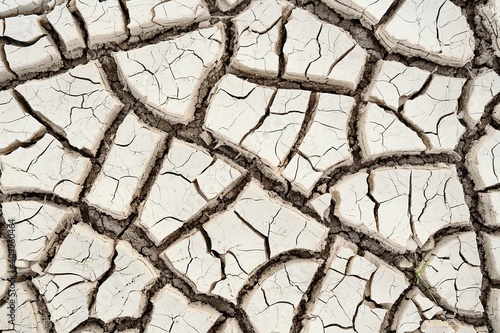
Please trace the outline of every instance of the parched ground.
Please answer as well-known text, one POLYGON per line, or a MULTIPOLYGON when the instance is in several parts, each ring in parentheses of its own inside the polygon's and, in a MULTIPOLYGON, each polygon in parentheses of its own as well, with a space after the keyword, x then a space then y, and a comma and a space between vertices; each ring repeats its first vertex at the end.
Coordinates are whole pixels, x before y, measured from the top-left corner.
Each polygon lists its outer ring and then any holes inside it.
POLYGON ((297 333, 410 333, 500 333, 500 95, 500 0, 429 0, 0 0, 0 332, 297 333))

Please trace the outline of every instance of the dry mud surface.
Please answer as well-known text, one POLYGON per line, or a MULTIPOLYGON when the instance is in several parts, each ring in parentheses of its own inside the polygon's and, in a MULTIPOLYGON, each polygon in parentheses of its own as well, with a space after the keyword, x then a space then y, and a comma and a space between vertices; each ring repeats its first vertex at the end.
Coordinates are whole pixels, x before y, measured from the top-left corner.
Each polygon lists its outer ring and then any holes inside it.
POLYGON ((141 332, 202 333, 273 332, 348 333, 385 332, 461 333, 500 332, 500 75, 500 1, 494 0, 303 0, 0 0, 0 332, 141 332))

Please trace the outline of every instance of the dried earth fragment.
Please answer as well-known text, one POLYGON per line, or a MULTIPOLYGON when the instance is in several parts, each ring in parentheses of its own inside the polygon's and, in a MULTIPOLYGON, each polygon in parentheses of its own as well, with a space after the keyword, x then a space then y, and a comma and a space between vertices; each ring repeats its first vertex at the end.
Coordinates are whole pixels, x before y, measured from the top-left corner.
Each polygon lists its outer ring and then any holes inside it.
POLYGON ((362 171, 356 174, 347 176, 331 188, 335 203, 335 215, 343 222, 356 228, 376 238, 396 251, 413 251, 424 246, 434 233, 451 225, 469 225, 469 211, 465 201, 464 193, 456 171, 455 167, 439 166, 441 167, 404 167, 376 169, 369 173, 362 171))
POLYGON ((88 225, 80 223, 73 226, 42 275, 37 277, 32 280, 45 301, 55 328, 58 333, 67 333, 89 318, 90 314, 89 307, 92 300, 92 295, 97 287, 97 282, 111 267, 112 258, 115 252, 113 240, 96 232, 88 225))
POLYGON ((45 271, 48 273, 58 275, 70 274, 77 275, 86 280, 94 282, 101 278, 107 272, 111 266, 111 262, 114 252, 114 241, 107 237, 99 234, 89 226, 83 223, 75 224, 71 229, 70 232, 58 249, 56 254, 45 271))
POLYGON ((22 143, 28 142, 34 138, 44 133, 45 127, 29 114, 25 112, 21 105, 14 96, 12 90, 0 91, 0 155, 16 148, 22 143))
POLYGON ((428 320, 443 312, 442 308, 430 301, 419 289, 415 288, 407 293, 397 309, 395 315, 392 328, 398 333, 413 332, 420 329, 424 320, 428 320))
POLYGON ((442 65, 461 67, 472 60, 474 54, 475 42, 473 32, 468 25, 466 17, 462 13, 461 8, 449 0, 407 0, 401 5, 393 16, 385 23, 378 27, 375 33, 383 45, 391 52, 397 52, 409 57, 418 56, 442 65))
POLYGON ((102 320, 107 323, 118 318, 139 318, 143 312, 147 302, 146 291, 159 276, 158 270, 145 258, 132 248, 130 244, 124 241, 118 241, 116 246, 117 256, 114 260, 114 271, 99 287, 93 309, 93 316, 102 320))
POLYGON ((494 333, 500 332, 500 289, 492 288, 489 293, 487 309, 487 313, 490 323, 494 333))
POLYGON ((485 107, 500 91, 500 77, 494 70, 488 69, 484 69, 467 84, 466 97, 466 102, 464 106, 464 109, 461 114, 468 126, 471 127, 475 126, 479 121, 484 113, 485 107))
POLYGON ((482 280, 482 275, 480 267, 480 261, 476 241, 476 236, 474 232, 466 232, 444 237, 426 257, 417 270, 422 278, 428 284, 431 289, 441 299, 441 304, 450 310, 470 316, 482 316, 484 311, 483 306, 480 300, 482 280))
POLYGON ((58 206, 52 204, 33 201, 11 201, 2 203, 2 213, 5 220, 15 224, 15 230, 16 260, 15 264, 19 271, 21 269, 29 268, 45 258, 47 253, 50 249, 57 235, 75 219, 78 213, 77 209, 58 206))
POLYGON ((348 121, 355 102, 352 97, 332 94, 320 93, 318 99, 318 103, 314 111, 311 124, 304 139, 298 148, 298 151, 309 160, 313 168, 321 171, 325 171, 335 165, 346 162, 352 159, 347 142, 348 121))
POLYGON ((30 81, 15 88, 29 104, 32 110, 41 118, 48 122, 55 131, 67 138, 71 145, 95 155, 104 136, 105 131, 109 127, 123 105, 110 89, 104 72, 101 65, 98 61, 92 61, 87 64, 76 67, 65 73, 47 79, 30 81))
POLYGON ((415 288, 410 291, 402 301, 397 309, 393 323, 393 328, 396 333, 418 332, 427 333, 477 333, 484 332, 479 329, 455 319, 443 319, 443 309, 437 305, 423 294, 419 289, 415 288))
POLYGON ((299 302, 308 288, 319 265, 315 261, 295 259, 284 263, 276 267, 263 278, 259 283, 243 301, 242 307, 248 315, 249 319, 257 333, 276 332, 288 332, 291 328, 293 316, 299 302))
POLYGON ((328 217, 330 211, 332 196, 330 193, 326 193, 315 197, 308 202, 308 206, 309 206, 314 209, 317 214, 325 221, 328 217))
POLYGON ((321 282, 321 286, 314 296, 314 300, 307 313, 303 332, 333 332, 340 327, 356 333, 378 332, 384 320, 385 315, 402 293, 409 285, 403 273, 395 270, 368 252, 363 256, 357 255, 357 247, 352 243, 348 242, 341 238, 337 238, 332 249, 326 274, 321 282))
POLYGON ((202 226, 202 231, 198 231, 174 243, 162 254, 174 268, 193 283, 200 292, 217 294, 235 302, 241 288, 252 274, 255 269, 271 258, 283 252, 294 249, 305 249, 318 252, 324 246, 324 242, 327 235, 327 228, 310 218, 272 197, 255 182, 251 182, 241 194, 234 205, 224 213, 215 216, 202 226))
POLYGON ((166 134, 154 128, 149 127, 142 123, 134 113, 129 113, 119 127, 108 155, 97 178, 85 200, 91 205, 117 219, 125 219, 130 213, 131 203, 138 193, 152 167, 156 156, 165 144, 166 134))
POLYGON ((94 49, 101 45, 104 45, 108 43, 119 43, 127 39, 127 32, 125 18, 120 6, 119 0, 109 0, 105 1, 95 0, 72 0, 85 24, 85 26, 88 36, 88 47, 94 49))
POLYGON ((377 62, 374 72, 375 74, 366 94, 366 100, 377 103, 394 111, 397 111, 409 99, 418 94, 428 79, 431 73, 416 67, 410 67, 396 61, 387 61, 381 60, 377 62))
POLYGON ((0 188, 3 193, 10 194, 29 192, 55 194, 67 200, 76 201, 81 190, 85 179, 90 171, 91 163, 90 159, 82 157, 78 154, 68 150, 57 140, 49 134, 45 134, 41 139, 31 146, 19 148, 13 152, 6 155, 0 155, 0 170, 2 171, 0 179, 0 188))
POLYGON ((352 97, 334 94, 320 93, 318 96, 318 103, 315 109, 312 117, 310 126, 303 140, 287 166, 282 173, 285 178, 290 181, 293 187, 308 196, 311 192, 317 181, 326 173, 335 167, 352 162, 352 157, 349 146, 348 137, 348 123, 355 101, 352 97))
POLYGON ((362 24, 367 27, 377 24, 384 16, 392 4, 394 0, 378 0, 374 1, 362 0, 321 0, 326 4, 333 9, 337 11, 349 19, 360 19, 362 24))
MULTIPOLYGON (((428 148, 437 152, 447 150, 454 150, 465 130, 461 124, 459 118, 464 116, 463 112, 457 116, 458 106, 458 101, 461 95, 465 79, 435 75, 430 76, 430 73, 415 67, 408 67, 400 63, 392 61, 384 61, 378 63, 374 80, 368 90, 366 99, 395 111, 400 111, 403 118, 409 125, 413 131, 419 131, 419 137, 423 139, 428 148)), ((479 98, 476 93, 476 97, 471 95, 469 102, 473 103, 479 98)), ((487 87, 488 95, 493 96, 487 87)), ((477 86, 473 91, 480 91, 477 86)))
POLYGON ((370 196, 370 187, 372 186, 369 182, 369 174, 366 172, 358 172, 358 173, 344 177, 331 188, 332 197, 335 202, 335 215, 343 222, 349 225, 355 226, 359 226, 367 232, 374 234, 378 233, 378 224, 374 213, 375 203, 370 196))
POLYGON ((165 256, 169 258, 176 270, 192 281, 200 292, 209 292, 220 295, 234 302, 241 288, 254 268, 266 261, 263 236, 257 234, 248 226, 244 224, 231 214, 217 219, 206 225, 206 229, 209 234, 208 239, 213 242, 211 248, 206 248, 204 235, 199 231, 190 237, 173 245, 165 252, 165 256), (222 265, 224 259, 225 266, 222 265), (220 255, 215 256, 216 252, 220 255))
POLYGON ((294 248, 302 248, 314 251, 318 251, 323 247, 325 239, 328 233, 328 229, 324 226, 308 216, 301 213, 289 205, 274 197, 268 192, 264 191, 256 182, 251 182, 239 197, 234 207, 234 213, 242 222, 250 226, 267 239, 269 246, 269 257, 272 257, 282 252, 290 250, 294 248))
POLYGON ((217 155, 213 156, 200 147, 173 138, 167 155, 164 160, 159 174, 154 183, 142 207, 137 223, 146 230, 150 238, 158 245, 173 232, 192 219, 202 210, 232 188, 244 173, 240 168, 217 155))
POLYGON ((294 189, 302 193, 307 196, 310 195, 315 185, 323 175, 323 172, 314 169, 309 160, 305 157, 295 153, 287 166, 283 171, 282 174, 288 181, 290 181, 294 189))
MULTIPOLYGON (((465 202, 464 192, 457 174, 455 167, 448 167, 443 166, 436 168, 423 168, 377 169, 371 175, 372 188, 370 193, 379 205, 377 213, 381 234, 390 239, 398 239, 406 230, 410 231, 411 238, 418 247, 423 247, 430 237, 440 229, 453 225, 468 225, 470 217, 468 207, 465 202), (409 229, 401 230, 399 222, 404 222, 409 229), (407 209, 404 213, 400 207, 407 209), (403 198, 408 200, 403 202, 403 198)), ((407 237, 407 244, 411 244, 411 240, 407 237)), ((412 245, 408 245, 408 249, 413 251, 412 245)), ((403 241, 399 244, 403 247, 403 241)))
POLYGON ((387 111, 372 103, 368 103, 362 112, 358 122, 358 132, 359 140, 363 155, 367 158, 373 158, 385 155, 398 153, 402 154, 413 153, 420 153, 427 148, 415 131, 406 126, 392 111, 387 111))
POLYGON ((2 26, 1 36, 9 38, 14 41, 31 44, 35 42, 46 35, 46 32, 42 26, 40 16, 36 15, 20 15, 22 16, 11 17, 1 20, 2 26))
POLYGON ((210 13, 204 0, 172 0, 168 1, 160 0, 126 0, 125 3, 129 14, 130 20, 127 26, 131 35, 146 38, 166 30, 176 27, 181 27, 188 26, 194 23, 204 21, 210 19, 210 13))
POLYGON ((458 100, 462 93, 462 88, 466 80, 460 78, 437 75, 433 75, 431 81, 421 94, 407 101, 404 105, 402 112, 403 117, 414 127, 427 137, 432 149, 437 151, 446 150, 454 150, 465 130, 464 126, 460 122, 457 115, 458 107, 458 100))
POLYGON ((89 312, 88 307, 90 306, 92 295, 96 288, 98 282, 90 282, 78 275, 74 275, 70 270, 67 274, 55 275, 47 274, 34 278, 32 281, 37 288, 45 303, 49 312, 51 320, 57 333, 69 333, 80 324, 89 318, 89 312))
POLYGON ((220 315, 215 309, 203 304, 192 302, 183 294, 177 289, 168 284, 150 301, 154 304, 151 319, 144 333, 196 333, 207 332, 220 315))
POLYGON ((14 326, 15 330, 13 328, 11 323, 9 323, 11 312, 9 306, 9 302, 5 302, 0 308, 0 330, 4 332, 37 333, 46 333, 48 331, 44 325, 40 310, 37 304, 37 299, 34 293, 31 289, 29 283, 25 281, 15 284, 16 299, 15 310, 14 326))
POLYGON ((342 87, 351 90, 355 90, 361 78, 368 55, 366 51, 357 44, 348 33, 336 26, 322 22, 307 11, 299 8, 294 8, 285 26, 287 38, 283 48, 285 60, 285 70, 282 76, 287 79, 320 83, 342 87))
POLYGON ((210 27, 197 30, 171 40, 133 50, 118 52, 113 55, 117 63, 120 80, 130 90, 132 94, 158 115, 174 122, 187 123, 193 119, 200 86, 206 77, 218 64, 224 51, 225 39, 224 27, 222 23, 210 27))
POLYGON ((269 167, 276 171, 284 163, 298 137, 308 106, 311 94, 309 91, 286 89, 274 89, 253 84, 232 75, 227 75, 220 80, 213 92, 213 96, 206 115, 204 127, 210 131, 217 137, 229 144, 238 148, 244 148, 243 152, 252 156, 256 156, 269 167))
POLYGON ((265 164, 275 169, 283 165, 293 146, 298 138, 301 127, 304 120, 311 94, 310 91, 282 89, 278 89, 273 97, 272 104, 266 110, 266 116, 259 124, 246 134, 244 138, 241 142, 241 146, 260 158, 265 164))
POLYGON ((500 281, 500 236, 495 234, 491 234, 483 233, 483 238, 484 242, 483 247, 485 252, 486 260, 486 268, 489 274, 490 278, 497 282, 500 281))
POLYGON ((466 164, 470 173, 470 175, 474 182, 476 190, 482 190, 486 188, 500 183, 500 132, 489 125, 486 129, 486 135, 480 138, 468 153, 466 157, 466 164))
POLYGON ((3 18, 11 16, 24 15, 36 13, 46 10, 51 8, 53 1, 49 0, 0 0, 0 18, 3 18))
POLYGON ((254 127, 258 125, 260 120, 266 115, 266 110, 272 101, 272 97, 276 94, 276 89, 264 86, 257 85, 241 79, 230 74, 223 77, 214 88, 212 92, 212 97, 205 118, 204 127, 226 143, 231 143, 236 146, 244 139, 246 134, 251 132, 254 127))
POLYGON ((281 37, 283 26, 283 18, 285 11, 291 9, 291 4, 287 2, 278 0, 261 0, 252 2, 248 8, 233 19, 236 32, 236 42, 235 49, 231 62, 231 66, 240 71, 261 76, 277 78, 279 72, 280 58, 280 50, 278 44, 281 37))
POLYGON ((483 193, 479 193, 479 197, 480 211, 483 217, 483 223, 489 226, 496 226, 500 225, 500 191, 495 191, 493 192, 483 193))
POLYGON ((73 59, 82 56, 85 48, 86 44, 78 23, 69 10, 65 2, 53 8, 53 10, 46 15, 47 19, 55 30, 61 43, 61 47, 63 54, 66 58, 73 59))
POLYGON ((500 56, 500 1, 496 0, 489 0, 486 4, 478 6, 478 12, 481 16, 483 24, 491 35, 492 44, 496 57, 500 56))
POLYGON ((5 56, 11 70, 16 74, 21 77, 31 73, 51 71, 56 71, 63 65, 61 56, 54 42, 47 35, 41 24, 40 17, 36 15, 27 15, 8 18, 4 20, 4 29, 0 35, 12 39, 13 43, 8 43, 4 46, 5 56))
POLYGON ((309 91, 286 89, 274 89, 254 84, 232 75, 227 75, 222 78, 214 89, 212 98, 206 114, 204 127, 226 143, 239 149, 244 148, 243 153, 257 157, 274 171, 278 170, 284 163, 298 137, 308 106, 311 94, 309 91))

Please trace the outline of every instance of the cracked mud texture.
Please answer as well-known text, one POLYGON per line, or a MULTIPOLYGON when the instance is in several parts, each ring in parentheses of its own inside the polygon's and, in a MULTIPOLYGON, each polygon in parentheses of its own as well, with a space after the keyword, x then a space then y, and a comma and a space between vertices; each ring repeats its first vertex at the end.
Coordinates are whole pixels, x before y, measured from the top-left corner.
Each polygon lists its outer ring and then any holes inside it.
POLYGON ((8 317, 10 277, 17 273, 15 332, 36 332, 305 333, 434 332, 500 333, 500 61, 500 1, 496 0, 73 0, 0 0, 0 332, 12 332, 8 317), (14 230, 17 259, 9 261, 10 223, 14 230))

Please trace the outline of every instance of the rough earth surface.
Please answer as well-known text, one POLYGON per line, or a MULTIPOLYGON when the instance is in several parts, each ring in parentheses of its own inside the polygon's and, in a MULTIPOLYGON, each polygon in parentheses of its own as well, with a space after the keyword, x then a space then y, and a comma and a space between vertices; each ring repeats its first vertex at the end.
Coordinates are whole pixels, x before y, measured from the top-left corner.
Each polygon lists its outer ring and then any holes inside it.
POLYGON ((297 333, 500 333, 500 13, 499 0, 0 0, 0 332, 297 333))

